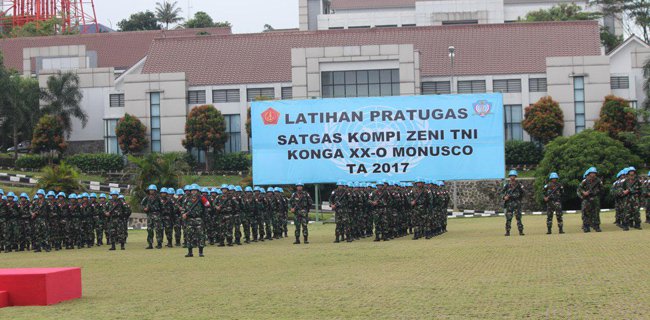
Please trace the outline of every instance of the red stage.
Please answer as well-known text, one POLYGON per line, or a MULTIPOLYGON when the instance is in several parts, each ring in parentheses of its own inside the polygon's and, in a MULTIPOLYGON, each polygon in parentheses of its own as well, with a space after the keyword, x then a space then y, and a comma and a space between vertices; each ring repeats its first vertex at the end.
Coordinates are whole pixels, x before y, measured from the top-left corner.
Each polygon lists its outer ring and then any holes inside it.
POLYGON ((80 298, 82 293, 81 284, 81 268, 36 268, 34 269, 0 269, 0 307, 7 306, 43 306, 55 304, 63 301, 80 298), (6 306, 2 304, 6 300, 6 306))

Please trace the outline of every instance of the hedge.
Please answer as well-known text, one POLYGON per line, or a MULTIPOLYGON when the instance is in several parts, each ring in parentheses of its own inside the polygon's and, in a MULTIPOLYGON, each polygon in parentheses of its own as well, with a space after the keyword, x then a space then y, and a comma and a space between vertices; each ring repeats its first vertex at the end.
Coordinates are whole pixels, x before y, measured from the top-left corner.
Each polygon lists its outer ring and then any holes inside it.
POLYGON ((37 155, 25 155, 18 158, 15 162, 15 166, 22 169, 39 169, 43 167, 48 164, 48 158, 37 155))
POLYGON ((66 158, 65 160, 68 164, 78 168, 84 172, 94 172, 119 171, 124 169, 124 161, 121 155, 113 154, 108 154, 101 153, 97 154, 77 154, 66 158))
POLYGON ((251 158, 248 154, 242 153, 232 153, 218 156, 215 160, 214 170, 231 171, 247 171, 251 164, 251 158))
POLYGON ((543 156, 543 149, 539 146, 532 142, 516 141, 508 141, 505 146, 506 162, 507 165, 527 165, 538 164, 542 160, 543 156))

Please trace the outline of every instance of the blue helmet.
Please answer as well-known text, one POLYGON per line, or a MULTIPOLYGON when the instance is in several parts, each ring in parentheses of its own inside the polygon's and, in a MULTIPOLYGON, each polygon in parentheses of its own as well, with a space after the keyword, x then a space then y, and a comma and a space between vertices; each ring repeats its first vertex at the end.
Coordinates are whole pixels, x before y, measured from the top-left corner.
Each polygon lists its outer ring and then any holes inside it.
POLYGON ((96 200, 97 196, 96 193, 91 193, 90 196, 90 198, 95 198, 96 200))
POLYGON ((36 193, 33 197, 33 200, 35 200, 39 199, 37 194, 36 193))
POLYGON ((81 198, 89 198, 89 194, 87 193, 83 193, 81 196, 81 198))
POLYGON ((243 190, 241 186, 235 186, 235 191, 238 192, 243 192, 243 190))
POLYGON ((149 191, 153 190, 154 191, 158 191, 158 189, 156 185, 151 184, 147 189, 149 191))
POLYGON ((185 185, 183 188, 184 191, 190 191, 191 189, 190 190, 190 185, 185 185))
POLYGON ((591 167, 586 171, 585 175, 588 175, 592 173, 598 173, 597 169, 595 168, 597 167, 591 167))
POLYGON ((621 170, 617 173, 616 177, 617 179, 621 177, 623 175, 623 171, 625 170, 621 170))
POLYGON ((235 187, 232 185, 230 185, 227 187, 228 191, 235 191, 235 187))
POLYGON ((259 190, 262 194, 266 193, 266 192, 265 188, 261 188, 260 186, 259 190))
POLYGON ((2 199, 3 201, 7 201, 7 197, 3 195, 2 194, 2 199))
POLYGON ((168 194, 168 189, 164 187, 162 189, 161 187, 160 193, 163 194, 168 194))
POLYGON ((3 189, 0 189, 0 195, 4 195, 5 194, 3 189))
POLYGON ((119 192, 116 190, 112 190, 110 193, 111 196, 115 195, 119 196, 119 192))
POLYGON ((245 188, 245 192, 249 192, 252 193, 253 191, 253 189, 249 186, 245 188))
POLYGON ((345 186, 345 182, 341 180, 340 179, 337 183, 337 186, 345 186))
POLYGON ((75 200, 77 199, 77 195, 73 193, 69 195, 68 198, 71 199, 75 199, 75 200))
POLYGON ((346 186, 351 188, 354 187, 354 183, 352 182, 347 182, 346 186))
POLYGON ((203 193, 209 193, 209 189, 206 187, 202 187, 204 188, 201 188, 200 192, 203 193))
POLYGON ((559 175, 556 172, 552 172, 549 176, 549 180, 555 179, 559 179, 559 175))
POLYGON ((23 192, 23 193, 20 194, 20 198, 22 198, 29 199, 29 198, 28 194, 23 192))
POLYGON ((100 199, 106 199, 107 197, 105 193, 101 193, 99 196, 100 199))
POLYGON ((218 193, 218 190, 220 190, 214 187, 210 189, 211 194, 212 193, 216 193, 214 194, 218 193))
POLYGON ((377 188, 376 184, 371 184, 370 187, 374 189, 378 189, 377 188))
POLYGON ((219 189, 217 189, 216 193, 217 195, 221 195, 224 193, 219 189))
POLYGON ((53 196, 51 197, 56 197, 56 195, 54 191, 49 191, 46 196, 48 197, 53 196))
POLYGON ((119 195, 118 198, 120 199, 124 199, 124 196, 123 195, 119 195))
POLYGON ((275 187, 274 189, 274 193, 275 192, 281 193, 282 191, 283 190, 279 187, 275 187))
POLYGON ((14 193, 15 192, 9 192, 7 195, 7 197, 11 197, 15 198, 16 197, 14 193))
POLYGON ((648 173, 648 176, 650 176, 650 170, 648 173))
POLYGON ((518 176, 518 172, 515 170, 510 170, 508 175, 509 177, 513 176, 517 177, 518 176))
POLYGON ((60 192, 57 194, 57 198, 61 197, 66 198, 66 194, 64 192, 60 192))
POLYGON ((228 189, 229 186, 226 184, 222 184, 220 188, 221 189, 228 189))
POLYGON ((299 182, 295 184, 297 185, 295 186, 303 186, 305 185, 301 182, 299 182))
POLYGON ((45 197, 45 191, 43 189, 39 189, 36 193, 36 195, 44 195, 45 197))
POLYGON ((628 173, 634 171, 636 174, 636 170, 637 171, 635 167, 632 166, 628 168, 628 173))
POLYGON ((182 189, 177 189, 176 191, 176 195, 184 195, 184 190, 182 189))

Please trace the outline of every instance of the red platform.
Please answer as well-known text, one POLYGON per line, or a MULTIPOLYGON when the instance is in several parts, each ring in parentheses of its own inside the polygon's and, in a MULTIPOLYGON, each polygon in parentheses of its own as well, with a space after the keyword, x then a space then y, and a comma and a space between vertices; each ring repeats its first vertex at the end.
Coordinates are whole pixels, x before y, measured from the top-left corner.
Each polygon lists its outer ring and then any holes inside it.
POLYGON ((2 307, 2 290, 8 294, 7 306, 43 306, 55 304, 63 301, 80 298, 82 293, 81 284, 81 268, 39 268, 37 269, 0 269, 0 307, 2 307))

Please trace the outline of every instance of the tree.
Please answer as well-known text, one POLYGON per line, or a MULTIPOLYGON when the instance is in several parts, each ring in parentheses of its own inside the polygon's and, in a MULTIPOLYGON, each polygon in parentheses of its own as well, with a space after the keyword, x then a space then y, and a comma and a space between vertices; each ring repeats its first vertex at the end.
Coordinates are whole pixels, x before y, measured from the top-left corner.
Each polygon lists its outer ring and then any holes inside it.
POLYGON ((199 11, 195 13, 193 18, 186 21, 185 26, 187 28, 201 28, 224 27, 233 27, 228 21, 222 22, 214 22, 211 16, 210 16, 205 12, 199 11))
POLYGON ((225 120, 221 112, 211 105, 205 105, 194 108, 189 115, 186 123, 185 130, 186 137, 182 142, 184 147, 190 152, 195 147, 199 152, 206 151, 206 171, 209 171, 209 162, 207 158, 207 154, 211 149, 215 152, 221 151, 224 147, 228 139, 228 135, 226 132, 225 120))
POLYGON ((46 36, 50 36, 60 34, 64 34, 69 35, 74 34, 78 34, 79 30, 75 28, 63 31, 61 20, 56 18, 53 18, 48 20, 35 22, 36 21, 29 22, 21 26, 17 26, 12 28, 7 34, 11 37, 27 37, 46 36))
POLYGON ((35 153, 45 152, 49 153, 50 163, 51 165, 52 153, 55 151, 61 153, 65 151, 67 147, 64 137, 64 132, 63 127, 59 121, 52 115, 44 115, 39 121, 34 130, 31 147, 35 153))
POLYGON ((133 178, 132 183, 133 187, 132 194, 136 200, 131 204, 138 208, 140 200, 145 196, 147 186, 153 184, 163 187, 171 187, 176 188, 180 187, 183 176, 183 172, 189 171, 189 166, 185 161, 182 154, 178 153, 169 153, 165 154, 155 153, 150 153, 142 157, 128 156, 129 162, 136 166, 136 172, 133 178))
POLYGON ((169 28, 169 24, 176 23, 181 21, 184 19, 179 15, 182 13, 182 9, 177 7, 177 1, 171 2, 166 1, 162 3, 158 2, 156 4, 156 16, 158 21, 165 24, 165 29, 168 30, 169 28))
POLYGON ((128 19, 124 19, 118 22, 119 31, 129 31, 152 30, 157 30, 161 29, 155 14, 148 10, 147 11, 135 13, 131 15, 128 19))
POLYGON ((142 152, 147 145, 148 142, 146 138, 146 127, 139 119, 127 113, 123 118, 119 119, 115 129, 116 134, 120 148, 124 154, 136 154, 142 152))
POLYGON ((600 112, 600 118, 596 122, 594 128, 598 131, 604 132, 614 139, 619 139, 619 134, 623 132, 635 132, 637 129, 637 116, 634 110, 629 107, 629 102, 624 99, 611 95, 606 96, 600 112))
POLYGON ((647 0, 591 0, 589 4, 599 6, 602 10, 603 15, 614 17, 625 24, 626 31, 631 34, 636 34, 638 30, 643 36, 643 38, 646 43, 650 42, 650 2, 647 0), (627 22, 634 23, 631 25, 627 22))
POLYGON ((88 121, 88 115, 80 105, 83 95, 79 87, 79 79, 78 75, 72 72, 59 72, 55 75, 50 76, 47 81, 46 86, 41 92, 41 99, 46 103, 42 112, 55 116, 62 124, 68 139, 72 130, 72 117, 80 120, 84 129, 88 121))
MULTIPOLYGON (((603 15, 601 12, 586 12, 578 5, 574 3, 562 3, 547 9, 542 9, 529 12, 523 21, 530 22, 555 21, 593 20, 601 19, 603 15)), ((600 32, 601 43, 605 46, 607 53, 623 41, 622 36, 617 36, 611 33, 609 29, 605 27, 601 27, 601 34, 600 32)))
POLYGON ((562 135, 564 124, 564 117, 558 102, 547 96, 542 98, 534 104, 525 108, 525 117, 522 123, 523 128, 534 139, 544 144, 546 144, 557 137, 562 135))
POLYGON ((47 190, 52 190, 56 192, 61 192, 70 193, 79 191, 82 189, 79 181, 79 172, 73 167, 63 162, 57 166, 47 166, 44 168, 42 176, 39 177, 37 188, 47 190))
MULTIPOLYGON (((609 194, 609 189, 618 171, 629 166, 638 166, 643 163, 640 158, 632 153, 620 142, 611 138, 607 134, 592 130, 585 130, 579 134, 569 137, 559 137, 546 145, 543 159, 536 170, 536 179, 535 183, 537 198, 541 203, 542 190, 550 172, 557 172, 560 176, 560 181, 565 187, 565 192, 563 196, 565 207, 579 208, 579 200, 576 193, 577 186, 583 178, 583 174, 587 168, 593 166, 597 167, 600 177, 604 179, 605 194, 609 194)), ((608 196, 602 207, 607 208, 612 204, 612 199, 608 196)))
POLYGON ((250 138, 252 138, 252 132, 251 107, 248 107, 247 110, 247 119, 245 124, 245 128, 248 136, 250 138))

